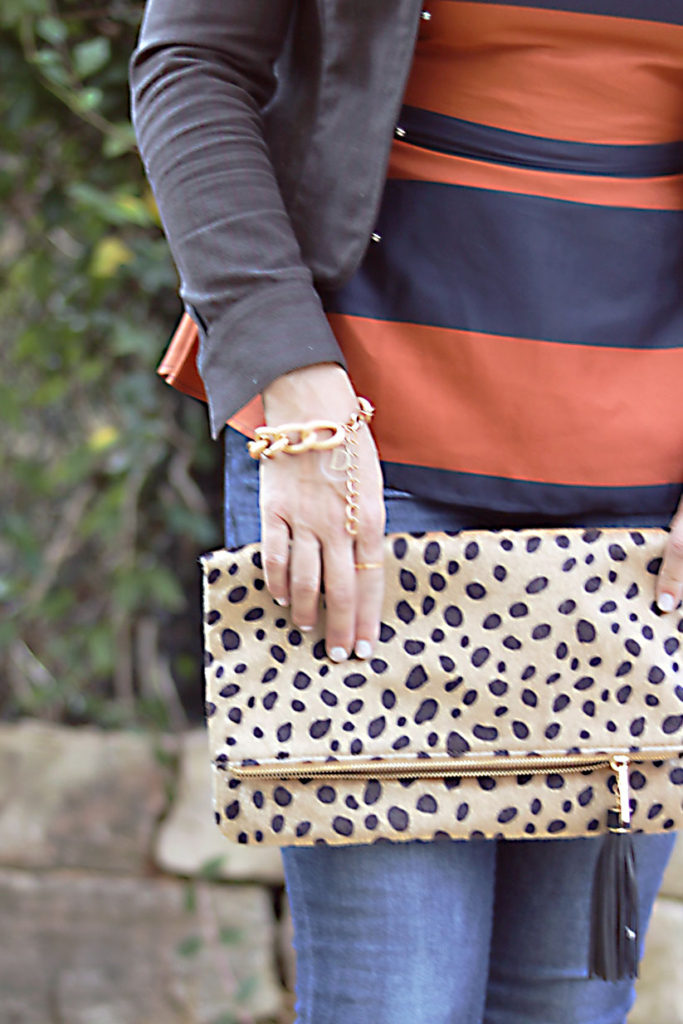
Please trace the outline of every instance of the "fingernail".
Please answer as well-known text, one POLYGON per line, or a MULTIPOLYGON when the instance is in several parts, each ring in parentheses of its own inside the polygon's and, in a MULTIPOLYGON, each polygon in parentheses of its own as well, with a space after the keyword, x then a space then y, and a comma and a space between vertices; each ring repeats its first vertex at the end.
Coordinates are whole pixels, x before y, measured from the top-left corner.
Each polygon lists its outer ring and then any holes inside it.
POLYGON ((676 603, 673 596, 669 593, 663 593, 658 597, 657 602, 658 608, 663 612, 669 612, 673 610, 676 603))
POLYGON ((275 598, 276 603, 280 606, 283 607, 288 607, 289 605, 289 600, 286 598, 275 598))
POLYGON ((310 632, 314 629, 312 625, 302 625, 298 627, 301 632, 310 632))
POLYGON ((354 650, 355 655, 360 659, 365 659, 369 658, 372 652, 372 646, 367 640, 359 640, 356 644, 354 650))
POLYGON ((340 647, 333 647, 328 653, 331 660, 338 663, 342 662, 348 659, 348 652, 344 648, 340 647))

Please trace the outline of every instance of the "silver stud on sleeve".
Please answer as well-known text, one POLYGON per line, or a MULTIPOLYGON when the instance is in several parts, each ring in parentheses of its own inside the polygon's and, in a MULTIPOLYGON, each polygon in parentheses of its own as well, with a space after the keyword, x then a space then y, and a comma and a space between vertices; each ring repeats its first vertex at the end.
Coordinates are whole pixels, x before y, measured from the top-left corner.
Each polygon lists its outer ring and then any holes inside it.
POLYGON ((432 17, 432 13, 426 10, 423 10, 420 16, 422 21, 430 21, 432 17))
POLYGON ((381 236, 378 232, 373 232, 371 235, 371 241, 377 243, 381 241, 381 236))
POLYGON ((397 126, 395 129, 395 136, 398 138, 404 138, 406 134, 406 131, 402 128, 397 126))

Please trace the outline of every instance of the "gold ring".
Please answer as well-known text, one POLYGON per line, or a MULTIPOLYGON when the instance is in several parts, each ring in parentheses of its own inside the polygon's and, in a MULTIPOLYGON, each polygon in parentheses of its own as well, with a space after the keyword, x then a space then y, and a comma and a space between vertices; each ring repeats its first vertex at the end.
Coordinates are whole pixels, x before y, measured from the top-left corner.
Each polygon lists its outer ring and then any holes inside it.
POLYGON ((355 563, 355 569, 360 570, 367 570, 372 569, 383 568, 383 563, 377 562, 371 563, 355 563))

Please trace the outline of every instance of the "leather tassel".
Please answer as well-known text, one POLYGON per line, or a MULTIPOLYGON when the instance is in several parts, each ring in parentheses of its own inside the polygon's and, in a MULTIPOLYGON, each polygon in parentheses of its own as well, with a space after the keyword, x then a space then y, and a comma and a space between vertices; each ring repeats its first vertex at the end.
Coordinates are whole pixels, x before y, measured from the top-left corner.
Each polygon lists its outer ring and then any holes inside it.
POLYGON ((611 764, 617 775, 618 808, 608 811, 608 833, 604 838, 597 862, 593 885, 589 975, 609 981, 638 977, 638 898, 634 844, 630 826, 630 804, 628 786, 628 758, 615 758, 611 764))

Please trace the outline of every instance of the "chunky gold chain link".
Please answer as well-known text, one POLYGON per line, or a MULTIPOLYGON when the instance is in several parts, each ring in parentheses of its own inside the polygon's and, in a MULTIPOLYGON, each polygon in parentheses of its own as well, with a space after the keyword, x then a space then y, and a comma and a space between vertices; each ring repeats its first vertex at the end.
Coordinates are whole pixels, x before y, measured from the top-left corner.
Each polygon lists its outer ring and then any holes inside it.
POLYGON ((358 406, 345 424, 324 420, 316 420, 299 423, 295 422, 274 427, 256 427, 254 440, 248 442, 248 453, 254 459, 269 459, 279 454, 299 454, 310 451, 323 451, 343 447, 345 456, 345 528, 348 534, 355 537, 358 531, 360 507, 359 500, 359 458, 358 433, 361 427, 371 421, 374 411, 372 404, 365 398, 358 396, 358 406))

